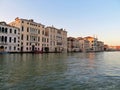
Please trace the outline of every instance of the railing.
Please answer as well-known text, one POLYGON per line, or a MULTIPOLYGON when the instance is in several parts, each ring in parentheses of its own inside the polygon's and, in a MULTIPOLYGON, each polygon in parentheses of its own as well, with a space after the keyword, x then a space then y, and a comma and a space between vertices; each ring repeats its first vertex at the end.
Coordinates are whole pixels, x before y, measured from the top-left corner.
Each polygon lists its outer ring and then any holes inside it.
POLYGON ((6 42, 0 42, 0 45, 8 45, 8 43, 6 42))

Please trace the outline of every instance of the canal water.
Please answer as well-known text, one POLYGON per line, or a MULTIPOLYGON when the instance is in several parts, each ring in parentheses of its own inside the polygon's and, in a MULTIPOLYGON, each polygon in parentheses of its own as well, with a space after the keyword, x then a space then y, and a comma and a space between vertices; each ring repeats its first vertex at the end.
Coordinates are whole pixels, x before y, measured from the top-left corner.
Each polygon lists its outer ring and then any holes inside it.
POLYGON ((38 54, 0 54, 0 90, 120 90, 120 52, 99 52, 97 53, 68 53, 64 54, 60 53, 38 54))

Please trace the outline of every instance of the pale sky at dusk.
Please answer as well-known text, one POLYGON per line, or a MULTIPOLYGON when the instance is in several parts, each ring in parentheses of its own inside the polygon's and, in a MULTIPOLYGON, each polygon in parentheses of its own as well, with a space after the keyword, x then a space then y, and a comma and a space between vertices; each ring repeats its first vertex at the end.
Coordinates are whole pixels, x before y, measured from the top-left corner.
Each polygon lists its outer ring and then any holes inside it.
POLYGON ((53 25, 57 28, 65 28, 68 32, 68 36, 78 37, 92 36, 97 35, 98 39, 105 42, 106 44, 113 45, 120 45, 120 0, 0 0, 0 21, 5 21, 8 23, 12 21, 17 17, 23 18, 26 19, 34 19, 35 22, 41 23, 47 26, 49 26, 53 25))

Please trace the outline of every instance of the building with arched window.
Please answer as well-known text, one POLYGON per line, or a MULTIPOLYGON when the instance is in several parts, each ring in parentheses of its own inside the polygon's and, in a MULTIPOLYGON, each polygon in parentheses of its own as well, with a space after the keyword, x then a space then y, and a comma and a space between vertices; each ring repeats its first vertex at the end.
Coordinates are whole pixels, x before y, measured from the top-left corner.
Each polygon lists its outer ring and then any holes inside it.
POLYGON ((19 29, 15 27, 9 25, 5 23, 7 22, 0 22, 0 53, 1 51, 4 52, 2 51, 9 52, 19 52, 19 29))
POLYGON ((34 22, 34 20, 33 19, 27 20, 29 19, 22 19, 17 17, 15 20, 16 21, 11 22, 10 25, 17 27, 20 29, 20 48, 21 52, 32 52, 36 51, 49 52, 67 52, 67 31, 66 31, 63 29, 58 29, 52 26, 53 27, 44 27, 46 26, 40 23, 34 22))
POLYGON ((48 26, 47 28, 46 26, 46 32, 48 32, 49 38, 49 51, 52 52, 67 52, 67 31, 64 29, 59 29, 52 26, 48 26))
POLYGON ((47 46, 47 48, 49 47, 48 36, 45 31, 45 25, 44 25, 40 23, 34 22, 34 20, 32 19, 29 20, 27 19, 16 18, 15 21, 11 22, 10 25, 17 27, 20 29, 20 48, 21 52, 32 52, 45 51, 47 46))

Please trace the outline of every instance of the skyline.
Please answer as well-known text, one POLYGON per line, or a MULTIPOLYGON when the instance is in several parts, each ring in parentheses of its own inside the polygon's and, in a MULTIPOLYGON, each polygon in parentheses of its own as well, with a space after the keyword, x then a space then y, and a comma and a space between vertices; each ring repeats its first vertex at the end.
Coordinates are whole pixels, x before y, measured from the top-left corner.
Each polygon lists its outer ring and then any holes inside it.
POLYGON ((89 0, 81 1, 83 0, 78 0, 75 2, 72 0, 65 0, 67 1, 62 0, 58 1, 54 0, 36 0, 35 2, 31 0, 15 0, 14 2, 11 0, 1 0, 0 3, 0 11, 3 13, 0 13, 0 21, 5 21, 8 23, 12 21, 17 17, 23 18, 26 19, 34 19, 35 22, 41 23, 47 26, 54 26, 57 28, 65 28, 68 33, 68 36, 79 37, 92 36, 96 35, 98 38, 100 40, 105 42, 105 44, 112 45, 120 45, 120 40, 119 42, 120 34, 119 36, 120 30, 120 24, 119 26, 120 20, 120 1, 118 0, 89 0))

